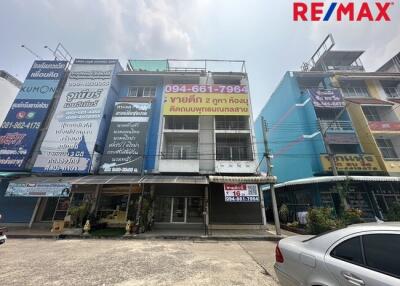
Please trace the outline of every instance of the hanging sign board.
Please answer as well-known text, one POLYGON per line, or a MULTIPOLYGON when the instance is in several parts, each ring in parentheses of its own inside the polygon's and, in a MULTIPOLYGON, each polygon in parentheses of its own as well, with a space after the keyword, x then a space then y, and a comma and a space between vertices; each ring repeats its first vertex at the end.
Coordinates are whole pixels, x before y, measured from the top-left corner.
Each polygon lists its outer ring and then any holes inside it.
POLYGON ((259 202, 258 186, 255 184, 224 184, 225 203, 226 202, 259 202))

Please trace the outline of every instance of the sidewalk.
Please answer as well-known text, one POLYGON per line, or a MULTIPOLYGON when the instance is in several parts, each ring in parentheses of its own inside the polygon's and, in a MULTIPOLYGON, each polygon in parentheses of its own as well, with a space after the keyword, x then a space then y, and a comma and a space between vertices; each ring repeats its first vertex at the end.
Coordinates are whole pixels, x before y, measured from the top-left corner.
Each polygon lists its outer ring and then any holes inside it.
POLYGON ((6 234, 8 238, 45 238, 50 239, 67 238, 65 239, 72 238, 98 239, 104 238, 121 239, 156 239, 199 240, 254 240, 277 241, 286 236, 287 235, 277 236, 274 231, 268 230, 215 230, 209 231, 208 235, 205 236, 204 229, 156 229, 144 233, 128 235, 129 236, 107 237, 97 237, 80 235, 66 234, 58 232, 52 232, 47 229, 12 228, 10 228, 6 234))

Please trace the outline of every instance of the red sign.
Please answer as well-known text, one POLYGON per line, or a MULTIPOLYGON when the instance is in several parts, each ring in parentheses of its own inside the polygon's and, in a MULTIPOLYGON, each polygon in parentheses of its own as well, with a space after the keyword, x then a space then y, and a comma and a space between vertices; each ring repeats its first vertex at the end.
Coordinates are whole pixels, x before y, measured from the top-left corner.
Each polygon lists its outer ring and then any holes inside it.
POLYGON ((374 122, 369 122, 369 126, 372 132, 373 131, 400 131, 400 122, 396 122, 378 121, 372 121, 374 122))
POLYGON ((359 2, 354 1, 343 3, 323 1, 307 3, 303 2, 293 2, 293 21, 328 21, 333 20, 340 21, 347 20, 352 22, 357 21, 357 22, 362 21, 391 21, 388 9, 394 6, 394 2, 384 1, 372 3, 368 3, 367 1, 359 2))

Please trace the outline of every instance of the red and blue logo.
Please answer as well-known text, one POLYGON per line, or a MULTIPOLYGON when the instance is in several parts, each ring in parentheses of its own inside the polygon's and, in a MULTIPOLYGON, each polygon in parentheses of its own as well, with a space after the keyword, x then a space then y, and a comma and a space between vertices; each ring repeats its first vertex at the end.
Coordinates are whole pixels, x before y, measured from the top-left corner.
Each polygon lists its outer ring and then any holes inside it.
POLYGON ((313 21, 311 22, 319 21, 349 21, 354 22, 369 21, 373 22, 388 21, 392 21, 389 13, 390 9, 394 6, 394 2, 379 1, 373 2, 348 2, 344 3, 323 1, 313 2, 309 3, 303 2, 293 2, 293 21, 313 21))

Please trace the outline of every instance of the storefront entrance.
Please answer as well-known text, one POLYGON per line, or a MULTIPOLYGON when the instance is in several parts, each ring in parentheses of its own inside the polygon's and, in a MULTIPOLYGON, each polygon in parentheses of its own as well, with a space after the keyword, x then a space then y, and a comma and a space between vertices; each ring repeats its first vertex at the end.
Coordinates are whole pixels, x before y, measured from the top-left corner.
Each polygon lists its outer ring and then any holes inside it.
POLYGON ((202 197, 157 197, 155 204, 155 222, 164 223, 195 223, 199 224, 203 223, 203 209, 204 207, 203 202, 204 202, 202 197))

